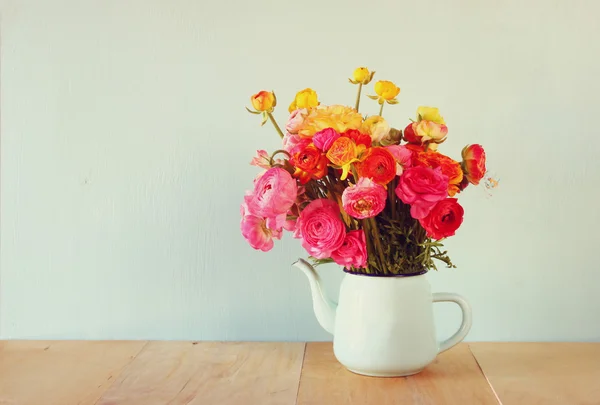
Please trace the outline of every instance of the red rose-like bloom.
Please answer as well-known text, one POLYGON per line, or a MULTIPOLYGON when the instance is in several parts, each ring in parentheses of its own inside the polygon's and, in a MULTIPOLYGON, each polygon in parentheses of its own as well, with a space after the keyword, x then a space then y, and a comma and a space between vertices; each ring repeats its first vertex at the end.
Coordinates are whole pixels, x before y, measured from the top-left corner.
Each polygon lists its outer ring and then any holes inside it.
POLYGON ((332 253, 331 258, 338 264, 348 268, 352 267, 357 268, 365 268, 367 264, 367 251, 365 234, 363 230, 354 230, 356 231, 351 231, 347 234, 341 247, 332 253))
POLYGON ((422 166, 417 166, 408 169, 401 175, 398 185, 395 191, 399 199, 405 203, 411 205, 411 216, 416 219, 421 219, 427 216, 438 201, 447 197, 448 177, 443 174, 440 168, 434 169, 422 166))
POLYGON ((484 176, 486 172, 486 155, 482 146, 478 144, 467 145, 462 151, 463 167, 467 180, 474 185, 478 185, 480 181, 484 176))
POLYGON ((363 144, 366 148, 370 148, 372 143, 372 139, 371 139, 370 135, 361 133, 360 131, 352 129, 350 129, 343 133, 342 136, 345 136, 353 140, 357 146, 363 144))
POLYGON ((367 150, 360 162, 356 163, 357 172, 360 177, 364 177, 371 178, 374 182, 385 185, 395 178, 396 174, 396 161, 393 155, 388 150, 383 147, 374 147, 367 150))
POLYGON ((428 236, 437 240, 454 235, 456 230, 459 228, 463 220, 464 210, 455 198, 448 198, 440 201, 435 205, 427 217, 420 220, 421 224, 426 231, 428 236))
POLYGON ((301 143, 293 152, 290 162, 296 169, 293 176, 299 179, 301 184, 305 184, 312 179, 320 179, 326 174, 328 161, 325 155, 312 143, 301 143))
POLYGON ((340 213, 340 209, 337 203, 329 199, 322 198, 314 200, 305 207, 301 212, 296 225, 296 231, 294 236, 302 238, 302 245, 311 256, 320 259, 331 257, 332 252, 340 248, 344 242, 346 235, 345 226, 341 219, 340 213))
POLYGON ((411 123, 406 126, 406 127, 403 132, 403 137, 405 141, 411 144, 421 144, 421 137, 420 137, 415 134, 414 127, 417 123, 411 123))

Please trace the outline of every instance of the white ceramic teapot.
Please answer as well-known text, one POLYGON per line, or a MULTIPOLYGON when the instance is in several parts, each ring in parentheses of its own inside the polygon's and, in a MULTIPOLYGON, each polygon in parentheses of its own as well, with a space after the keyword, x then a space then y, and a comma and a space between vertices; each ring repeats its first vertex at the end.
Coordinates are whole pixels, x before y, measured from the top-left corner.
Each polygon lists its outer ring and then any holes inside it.
POLYGON ((312 295, 314 311, 318 321, 325 330, 334 335, 334 353, 339 362, 352 372, 364 375, 384 377, 404 376, 418 373, 434 360, 437 354, 449 349, 463 340, 471 328, 472 318, 470 306, 464 298, 456 294, 448 293, 432 293, 425 274, 406 276, 381 277, 346 273, 341 284, 338 304, 333 303, 323 292, 319 275, 311 265, 300 258, 294 265, 301 269, 309 279, 312 295), (462 323, 458 331, 446 341, 438 342, 436 338, 432 303, 449 301, 457 303, 462 311, 462 323))

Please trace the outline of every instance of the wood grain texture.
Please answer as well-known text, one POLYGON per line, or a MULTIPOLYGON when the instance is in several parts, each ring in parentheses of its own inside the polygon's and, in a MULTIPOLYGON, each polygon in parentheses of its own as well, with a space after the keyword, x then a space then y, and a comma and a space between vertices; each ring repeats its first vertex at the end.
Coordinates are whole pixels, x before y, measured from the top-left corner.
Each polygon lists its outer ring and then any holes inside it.
POLYGON ((101 395, 113 382, 125 366, 130 362, 147 342, 141 341, 120 342, 116 341, 90 342, 73 341, 0 341, 0 405, 94 405, 101 395))
POLYGON ((471 343, 470 346, 473 353, 497 394, 503 405, 600 405, 600 344, 594 343, 471 343))
POLYGON ((494 405, 498 403, 493 393, 466 344, 462 344, 442 354, 424 371, 414 376, 395 378, 375 378, 356 375, 346 370, 334 357, 331 343, 308 343, 307 346, 298 395, 298 405, 308 405, 373 404, 382 405, 386 404, 445 405, 470 405, 487 404, 494 405))
POLYGON ((305 345, 304 343, 242 343, 184 342, 150 342, 99 401, 97 405, 213 405, 241 404, 280 405, 290 405, 295 404, 305 345))

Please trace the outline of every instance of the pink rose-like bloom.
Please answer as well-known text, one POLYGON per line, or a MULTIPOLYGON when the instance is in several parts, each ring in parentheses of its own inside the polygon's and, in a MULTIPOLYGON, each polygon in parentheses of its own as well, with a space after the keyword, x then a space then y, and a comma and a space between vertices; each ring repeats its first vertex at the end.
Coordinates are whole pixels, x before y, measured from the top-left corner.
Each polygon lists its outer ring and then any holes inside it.
POLYGON ((331 257, 332 252, 338 249, 342 246, 346 235, 345 226, 340 217, 340 210, 338 205, 332 200, 322 198, 314 200, 305 207, 301 212, 296 225, 295 237, 301 237, 303 246, 311 256, 320 259, 331 257))
POLYGON ((342 204, 345 211, 351 216, 358 219, 370 218, 376 216, 385 208, 387 196, 385 188, 381 185, 372 181, 370 178, 362 177, 356 184, 345 189, 342 195, 342 204))
POLYGON ((449 178, 442 173, 441 168, 432 169, 428 167, 416 166, 405 170, 400 179, 397 187, 395 191, 399 199, 405 203, 411 205, 411 216, 416 219, 421 219, 427 216, 437 202, 446 197, 449 183, 449 178))
POLYGON ((293 150, 301 143, 305 140, 305 139, 296 134, 287 133, 284 135, 283 142, 283 149, 289 153, 292 153, 292 149, 293 150))
POLYGON ((332 128, 327 128, 314 134, 312 140, 315 146, 324 152, 328 151, 331 147, 334 142, 340 137, 340 134, 332 128))
POLYGON ((274 245, 273 238, 277 239, 281 239, 281 230, 276 230, 268 229, 266 225, 266 220, 263 218, 249 213, 246 206, 242 204, 241 211, 242 218, 241 223, 241 232, 243 236, 249 243, 252 248, 266 252, 272 249, 274 245))
POLYGON ((396 175, 400 176, 404 170, 412 166, 412 151, 404 146, 396 145, 392 145, 385 147, 394 157, 397 163, 396 168, 396 175))
POLYGON ((255 183, 254 190, 250 195, 245 196, 245 201, 251 214, 264 218, 268 218, 277 217, 287 213, 295 201, 297 196, 297 184, 288 171, 278 167, 267 170, 255 183))
POLYGON ((363 230, 354 230, 356 231, 351 231, 347 234, 341 247, 332 253, 331 258, 338 264, 348 268, 352 267, 357 268, 365 268, 367 265, 367 251, 365 234, 363 230))
POLYGON ((286 131, 292 134, 297 134, 305 119, 308 113, 307 109, 298 109, 292 112, 285 127, 286 131))

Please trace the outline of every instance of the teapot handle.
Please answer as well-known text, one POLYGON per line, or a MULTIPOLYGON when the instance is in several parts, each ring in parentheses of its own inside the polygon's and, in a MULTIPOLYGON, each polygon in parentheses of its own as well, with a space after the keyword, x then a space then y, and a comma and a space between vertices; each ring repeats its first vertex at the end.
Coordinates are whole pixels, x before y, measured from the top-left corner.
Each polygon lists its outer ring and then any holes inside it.
POLYGON ((462 321, 460 327, 456 333, 455 333, 449 338, 439 343, 439 354, 451 348, 462 341, 466 336, 470 330, 472 325, 472 313, 470 305, 465 298, 457 294, 451 293, 433 293, 433 302, 453 302, 459 305, 462 312, 462 321))

